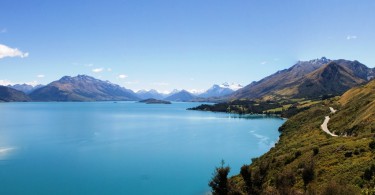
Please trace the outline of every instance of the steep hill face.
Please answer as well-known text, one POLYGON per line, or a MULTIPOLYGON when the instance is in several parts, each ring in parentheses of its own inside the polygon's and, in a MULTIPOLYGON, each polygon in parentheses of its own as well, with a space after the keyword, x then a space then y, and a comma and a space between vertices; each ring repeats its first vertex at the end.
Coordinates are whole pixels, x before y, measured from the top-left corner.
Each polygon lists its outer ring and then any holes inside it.
POLYGON ((165 100, 170 101, 180 101, 182 102, 191 101, 197 97, 185 90, 182 90, 182 91, 176 93, 166 98, 165 99, 165 100))
POLYGON ((366 82, 375 76, 374 70, 356 61, 340 60, 334 60, 334 61, 324 58, 304 62, 300 62, 288 69, 280 71, 257 82, 255 82, 234 93, 230 98, 235 99, 247 98, 250 99, 256 99, 260 98, 265 99, 294 98, 298 98, 302 97, 307 98, 314 98, 326 95, 340 95, 350 88, 366 82))
POLYGON ((324 57, 323 58, 309 61, 300 61, 294 65, 290 68, 279 71, 259 81, 254 82, 235 92, 230 98, 236 99, 247 98, 251 99, 255 98, 259 98, 265 95, 271 94, 272 92, 287 88, 293 82, 316 70, 325 64, 332 61, 324 57))
POLYGON ((365 85, 351 89, 339 98, 324 101, 288 119, 280 129, 281 133, 279 141, 270 151, 258 158, 254 159, 251 165, 242 167, 241 174, 230 178, 230 189, 241 194, 358 194, 367 190, 374 194, 375 170, 375 89, 375 80, 365 85), (329 129, 340 136, 332 137, 321 130, 321 126, 326 115, 332 117, 328 124, 329 129), (329 107, 337 108, 337 113, 331 113, 329 107))
POLYGON ((357 136, 359 135, 375 133, 375 80, 374 80, 363 86, 357 87, 350 90, 343 94, 339 101, 341 108, 337 108, 341 111, 332 116, 329 126, 332 129, 338 134, 342 135, 357 136))
POLYGON ((66 76, 62 78, 32 92, 29 96, 35 101, 118 101, 135 100, 139 100, 135 93, 130 90, 124 88, 106 81, 99 80, 89 76, 83 75, 79 75, 75 77, 66 76))
POLYGON ((21 102, 30 101, 30 99, 26 94, 22 92, 8 87, 2 86, 0 86, 0 102, 21 102))
POLYGON ((293 90, 292 89, 293 93, 287 95, 295 97, 310 97, 316 98, 323 95, 340 95, 352 87, 357 86, 363 83, 367 82, 368 75, 369 69, 365 66, 359 63, 349 64, 341 63, 341 61, 334 61, 322 66, 322 67, 317 70, 307 75, 303 78, 297 81, 293 84, 291 88, 295 87, 298 90, 293 90), (357 67, 356 65, 360 65, 362 67, 357 67), (297 92, 296 94, 293 92, 297 92))

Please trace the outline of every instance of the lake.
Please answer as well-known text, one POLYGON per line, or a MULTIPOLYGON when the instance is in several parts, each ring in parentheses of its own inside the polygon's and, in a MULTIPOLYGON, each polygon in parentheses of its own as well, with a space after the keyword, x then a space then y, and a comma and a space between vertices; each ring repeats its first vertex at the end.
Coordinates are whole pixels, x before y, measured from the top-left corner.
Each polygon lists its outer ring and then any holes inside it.
POLYGON ((209 191, 208 183, 216 166, 219 166, 222 159, 231 167, 231 175, 238 174, 241 166, 251 162, 251 158, 260 156, 269 150, 277 140, 279 135, 277 129, 284 123, 284 119, 259 116, 240 117, 234 114, 188 111, 187 108, 196 106, 201 103, 174 103, 170 105, 150 105, 132 102, 89 102, 85 103, 66 102, 62 103, 53 102, 49 103, 0 103, 0 194, 24 194, 53 195, 68 194, 72 195, 95 194, 123 194, 142 195, 157 194, 202 195, 209 191))

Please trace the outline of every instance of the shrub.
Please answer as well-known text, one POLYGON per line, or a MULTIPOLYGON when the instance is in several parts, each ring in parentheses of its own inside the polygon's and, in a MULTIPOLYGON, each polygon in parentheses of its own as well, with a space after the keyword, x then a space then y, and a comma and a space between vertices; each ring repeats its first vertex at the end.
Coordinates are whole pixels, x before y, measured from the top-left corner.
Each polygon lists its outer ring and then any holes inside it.
POLYGON ((313 148, 313 152, 314 156, 318 154, 319 153, 319 149, 320 148, 317 147, 313 148))
POLYGON ((209 185, 212 189, 212 194, 215 195, 227 195, 229 190, 228 189, 228 181, 227 177, 230 170, 230 166, 224 167, 224 159, 221 164, 221 167, 218 167, 216 168, 212 178, 210 182, 209 181, 209 185))
POLYGON ((352 157, 353 152, 351 151, 349 151, 345 153, 344 156, 347 157, 352 157))
POLYGON ((295 176, 293 171, 289 170, 284 170, 283 172, 277 175, 275 182, 276 188, 280 190, 280 189, 291 188, 295 183, 295 176))
POLYGON ((302 155, 301 151, 297 151, 296 153, 295 151, 295 158, 297 158, 302 155))
POLYGON ((366 169, 362 177, 364 177, 362 178, 368 181, 371 180, 375 173, 375 166, 374 164, 372 165, 366 169))
POLYGON ((309 162, 304 164, 304 167, 302 172, 302 176, 304 183, 305 187, 306 186, 313 180, 315 175, 314 172, 314 162, 312 161, 309 162))
POLYGON ((252 187, 253 189, 252 184, 252 175, 251 170, 249 165, 243 165, 241 168, 241 169, 240 173, 245 183, 245 187, 248 194, 253 194, 252 191, 253 193, 252 187))
POLYGON ((369 144, 369 146, 371 149, 375 149, 375 140, 372 140, 369 144))

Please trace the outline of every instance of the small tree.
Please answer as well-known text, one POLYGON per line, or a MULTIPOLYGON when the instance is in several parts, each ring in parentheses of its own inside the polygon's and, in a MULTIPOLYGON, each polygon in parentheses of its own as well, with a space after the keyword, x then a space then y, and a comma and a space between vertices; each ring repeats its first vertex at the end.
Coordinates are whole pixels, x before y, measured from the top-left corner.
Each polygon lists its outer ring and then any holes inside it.
POLYGON ((246 186, 246 190, 248 194, 253 194, 252 191, 252 175, 251 170, 249 165, 243 165, 241 168, 241 169, 240 173, 244 181, 246 186))
POLYGON ((225 162, 222 159, 221 166, 222 167, 217 167, 214 172, 210 182, 209 181, 209 185, 212 189, 211 191, 213 195, 227 195, 229 190, 228 189, 228 181, 227 177, 229 172, 230 172, 230 167, 228 166, 224 167, 225 162))
POLYGON ((305 187, 307 187, 308 184, 313 180, 315 175, 314 174, 314 162, 312 161, 308 162, 305 162, 302 173, 302 177, 304 182, 305 187))
POLYGON ((369 143, 369 147, 374 150, 375 148, 375 140, 373 140, 369 143))

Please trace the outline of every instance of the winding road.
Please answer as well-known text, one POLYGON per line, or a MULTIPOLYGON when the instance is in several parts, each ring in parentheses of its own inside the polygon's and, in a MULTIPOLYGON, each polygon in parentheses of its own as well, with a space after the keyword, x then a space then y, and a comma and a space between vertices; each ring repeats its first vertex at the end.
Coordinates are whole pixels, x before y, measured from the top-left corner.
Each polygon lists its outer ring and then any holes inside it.
MULTIPOLYGON (((339 136, 329 131, 328 127, 328 123, 330 119, 330 117, 329 116, 325 116, 325 119, 322 125, 321 126, 322 130, 328 134, 334 137, 335 137, 339 136)), ((336 113, 337 110, 333 109, 335 108, 329 107, 330 110, 332 114, 336 113)))

